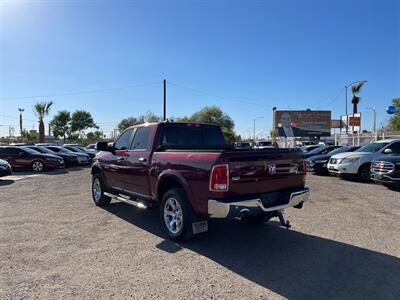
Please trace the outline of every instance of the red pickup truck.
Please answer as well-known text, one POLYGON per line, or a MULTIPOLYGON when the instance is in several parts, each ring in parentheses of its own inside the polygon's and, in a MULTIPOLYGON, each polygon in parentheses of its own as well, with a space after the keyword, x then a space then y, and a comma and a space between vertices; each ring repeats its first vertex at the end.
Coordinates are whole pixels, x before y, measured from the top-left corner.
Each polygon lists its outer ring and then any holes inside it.
POLYGON ((251 222, 264 222, 277 215, 284 225, 289 225, 283 219, 281 211, 289 207, 301 208, 309 196, 309 189, 305 187, 306 170, 302 152, 294 149, 236 150, 226 143, 219 127, 213 125, 185 123, 164 122, 138 125, 128 128, 120 134, 113 145, 102 142, 97 142, 97 147, 100 151, 93 160, 92 171, 92 196, 96 205, 101 206, 108 205, 113 198, 143 209, 152 206, 159 206, 161 223, 168 237, 173 240, 180 240, 188 238, 195 234, 208 230, 207 218, 237 218, 251 222))

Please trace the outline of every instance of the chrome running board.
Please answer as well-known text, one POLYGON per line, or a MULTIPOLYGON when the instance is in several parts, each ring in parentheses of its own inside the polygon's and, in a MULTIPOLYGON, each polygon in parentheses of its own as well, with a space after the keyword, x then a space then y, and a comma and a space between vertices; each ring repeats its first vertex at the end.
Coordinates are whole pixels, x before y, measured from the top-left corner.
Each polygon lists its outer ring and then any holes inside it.
POLYGON ((124 202, 128 204, 142 209, 146 209, 147 207, 146 205, 140 202, 139 202, 132 200, 129 198, 122 197, 121 195, 116 195, 108 192, 104 192, 104 195, 110 197, 110 198, 118 200, 124 202))

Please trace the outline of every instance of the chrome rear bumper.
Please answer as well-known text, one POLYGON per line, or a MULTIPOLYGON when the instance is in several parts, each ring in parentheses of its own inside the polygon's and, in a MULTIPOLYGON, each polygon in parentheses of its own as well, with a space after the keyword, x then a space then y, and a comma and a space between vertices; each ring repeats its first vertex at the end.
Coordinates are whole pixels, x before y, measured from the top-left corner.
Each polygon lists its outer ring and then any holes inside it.
POLYGON ((287 203, 281 205, 270 207, 265 207, 263 204, 261 199, 259 198, 228 203, 212 199, 208 199, 208 213, 210 218, 216 218, 239 217, 245 213, 250 214, 261 214, 265 212, 276 211, 281 210, 287 208, 297 206, 309 200, 309 188, 305 188, 302 190, 291 193, 287 203))

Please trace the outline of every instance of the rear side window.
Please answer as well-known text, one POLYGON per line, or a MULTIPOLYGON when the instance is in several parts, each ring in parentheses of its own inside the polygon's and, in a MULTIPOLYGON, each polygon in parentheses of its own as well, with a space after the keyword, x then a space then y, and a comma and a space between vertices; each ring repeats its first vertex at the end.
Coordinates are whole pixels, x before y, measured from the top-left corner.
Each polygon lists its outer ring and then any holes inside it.
POLYGON ((148 145, 149 137, 151 129, 150 127, 140 127, 142 128, 137 128, 133 140, 132 144, 130 149, 135 150, 144 150, 148 149, 148 145))
POLYGON ((125 131, 119 136, 114 145, 115 150, 127 150, 129 146, 130 141, 133 129, 131 128, 125 131))
POLYGON ((15 155, 21 153, 19 152, 23 152, 23 151, 17 148, 5 148, 4 150, 4 154, 15 155))
POLYGON ((162 145, 172 148, 174 147, 179 148, 217 148, 226 147, 225 141, 221 131, 218 127, 212 126, 199 126, 188 124, 182 125, 175 125, 165 126, 162 139, 162 145))

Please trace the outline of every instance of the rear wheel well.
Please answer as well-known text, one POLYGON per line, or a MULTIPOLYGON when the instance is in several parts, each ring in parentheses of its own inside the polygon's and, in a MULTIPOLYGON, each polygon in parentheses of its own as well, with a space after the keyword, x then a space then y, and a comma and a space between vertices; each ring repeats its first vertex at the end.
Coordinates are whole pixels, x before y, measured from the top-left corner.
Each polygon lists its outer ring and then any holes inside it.
POLYGON ((98 166, 93 166, 91 170, 91 173, 92 175, 100 173, 101 170, 100 169, 98 166))
POLYGON ((172 177, 168 177, 161 179, 161 180, 158 185, 157 192, 157 197, 160 202, 161 202, 163 197, 168 190, 175 188, 183 188, 182 184, 176 179, 172 177))

